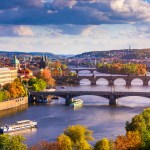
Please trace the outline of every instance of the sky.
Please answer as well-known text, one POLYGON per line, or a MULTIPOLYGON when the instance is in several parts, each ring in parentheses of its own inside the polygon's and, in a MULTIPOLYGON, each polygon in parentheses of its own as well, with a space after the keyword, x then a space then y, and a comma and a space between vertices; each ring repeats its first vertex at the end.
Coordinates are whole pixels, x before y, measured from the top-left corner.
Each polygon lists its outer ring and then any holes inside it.
POLYGON ((137 48, 150 48, 150 0, 0 0, 0 50, 7 51, 42 52, 49 52, 57 54, 77 54, 82 53, 88 51, 97 51, 118 49, 128 49, 129 45, 134 49, 137 48))

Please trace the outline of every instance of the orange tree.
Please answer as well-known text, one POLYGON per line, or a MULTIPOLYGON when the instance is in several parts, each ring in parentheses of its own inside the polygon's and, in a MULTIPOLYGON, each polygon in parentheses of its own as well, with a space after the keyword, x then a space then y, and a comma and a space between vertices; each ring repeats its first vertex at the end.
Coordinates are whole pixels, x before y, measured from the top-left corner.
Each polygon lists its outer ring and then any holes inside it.
POLYGON ((55 84, 55 80, 52 78, 50 69, 44 69, 40 71, 39 74, 39 78, 43 79, 46 83, 48 86, 54 86, 55 84))

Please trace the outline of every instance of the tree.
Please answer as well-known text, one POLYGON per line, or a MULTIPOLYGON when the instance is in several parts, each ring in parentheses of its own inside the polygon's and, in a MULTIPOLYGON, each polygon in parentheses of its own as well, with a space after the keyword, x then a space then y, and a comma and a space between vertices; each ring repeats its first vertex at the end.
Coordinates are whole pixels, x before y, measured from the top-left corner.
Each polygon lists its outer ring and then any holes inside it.
POLYGON ((45 89, 46 89, 46 82, 42 79, 34 78, 36 79, 33 78, 29 80, 29 85, 30 85, 32 90, 37 91, 41 91, 45 89))
POLYGON ((39 78, 43 79, 46 83, 48 86, 54 86, 55 84, 55 80, 52 78, 51 73, 49 69, 44 69, 42 70, 41 70, 39 74, 39 78))
POLYGON ((32 146, 29 148, 27 149, 30 150, 62 150, 59 143, 57 142, 53 142, 51 143, 46 141, 42 141, 38 143, 37 144, 32 146))
POLYGON ((126 128, 125 126, 126 130, 127 131, 139 131, 137 132, 142 133, 142 131, 146 130, 146 125, 144 119, 142 115, 135 115, 137 116, 133 117, 131 122, 132 123, 126 122, 126 128))
POLYGON ((25 140, 25 138, 19 135, 11 136, 7 134, 2 134, 4 135, 0 135, 0 149, 3 150, 27 150, 27 146, 24 144, 23 143, 25 140))
POLYGON ((61 134, 57 139, 58 143, 60 144, 61 150, 72 150, 72 143, 70 137, 64 134, 61 134))
POLYGON ((103 139, 97 142, 94 147, 94 150, 109 150, 110 149, 109 144, 109 140, 107 138, 103 138, 103 139))
POLYGON ((72 142, 73 149, 78 150, 91 150, 92 148, 90 144, 87 142, 90 141, 94 140, 93 136, 92 138, 92 131, 87 129, 85 126, 80 125, 76 125, 74 126, 70 126, 64 130, 64 134, 69 137, 70 137, 70 138, 72 142))
POLYGON ((141 134, 140 135, 142 142, 142 149, 147 150, 149 149, 150 145, 150 109, 145 109, 141 114, 137 115, 134 117, 133 117, 131 122, 127 122, 126 125, 126 131, 137 131, 141 134))
POLYGON ((40 71, 40 78, 41 78, 45 81, 49 78, 51 78, 51 74, 49 69, 44 69, 40 71))
POLYGON ((30 78, 28 82, 29 86, 31 86, 36 83, 37 83, 37 78, 30 78))
POLYGON ((142 144, 141 136, 140 135, 138 131, 134 132, 128 131, 130 132, 127 132, 125 136, 119 136, 116 138, 115 145, 115 149, 118 150, 137 150, 141 148, 142 144))

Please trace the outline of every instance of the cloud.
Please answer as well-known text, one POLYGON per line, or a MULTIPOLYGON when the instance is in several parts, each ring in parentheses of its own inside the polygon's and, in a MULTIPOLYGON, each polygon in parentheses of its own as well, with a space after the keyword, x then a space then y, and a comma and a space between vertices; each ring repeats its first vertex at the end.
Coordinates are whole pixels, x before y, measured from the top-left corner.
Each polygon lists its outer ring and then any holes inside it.
POLYGON ((104 38, 104 37, 106 33, 107 35, 108 31, 100 26, 92 26, 94 25, 86 27, 82 30, 81 35, 81 36, 86 37, 90 38, 89 37, 96 39, 99 38, 104 38))
POLYGON ((54 0, 52 4, 54 6, 60 8, 68 7, 71 8, 77 3, 77 0, 54 0))
POLYGON ((42 0, 44 1, 38 0, 9 0, 5 1, 0 1, 0 24, 33 25, 46 25, 50 24, 59 25, 67 24, 84 25, 89 25, 108 24, 129 23, 134 22, 132 23, 143 22, 150 22, 150 2, 143 0, 52 0, 42 0))
POLYGON ((21 36, 34 36, 34 34, 32 30, 31 31, 30 27, 26 26, 21 26, 17 27, 19 26, 15 27, 17 26, 13 27, 13 31, 16 35, 21 36))
POLYGON ((43 2, 42 4, 41 0, 9 0, 3 1, 4 0, 0 1, 0 9, 7 9, 20 8, 24 8, 22 9, 27 8, 33 8, 42 7, 43 6, 43 2))
POLYGON ((150 21, 150 4, 148 2, 141 0, 112 0, 110 4, 111 8, 115 11, 113 12, 120 13, 121 16, 130 16, 128 17, 134 16, 135 18, 140 20, 141 19, 145 21, 150 21))
POLYGON ((0 29, 0 37, 29 37, 34 36, 34 34, 32 30, 29 26, 7 26, 9 25, 3 26, 1 24, 0 29))

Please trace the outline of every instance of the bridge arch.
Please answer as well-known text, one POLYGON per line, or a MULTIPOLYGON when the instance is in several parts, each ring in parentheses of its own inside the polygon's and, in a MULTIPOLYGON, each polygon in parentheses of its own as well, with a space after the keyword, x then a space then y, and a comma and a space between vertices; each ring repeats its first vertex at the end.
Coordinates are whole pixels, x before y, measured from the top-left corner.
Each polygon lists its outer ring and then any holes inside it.
POLYGON ((86 69, 82 69, 84 70, 80 70, 79 69, 78 74, 90 73, 93 73, 93 71, 86 69))
POLYGON ((87 78, 83 78, 79 80, 79 84, 82 85, 91 85, 91 80, 87 78))
POLYGON ((109 81, 107 79, 103 78, 98 78, 96 81, 96 85, 109 85, 109 81))
POLYGON ((123 78, 116 78, 114 81, 114 85, 126 85, 126 80, 123 78))
POLYGON ((143 85, 144 83, 145 82, 141 79, 137 77, 137 78, 132 79, 131 81, 131 85, 143 85))
POLYGON ((119 105, 133 107, 139 106, 142 107, 149 106, 150 104, 150 100, 148 96, 122 96, 124 97, 117 98, 117 104, 119 105))
POLYGON ((109 105, 109 99, 101 96, 93 95, 83 95, 79 96, 76 96, 72 98, 75 99, 82 99, 84 103, 84 105, 94 105, 92 106, 96 105, 94 106, 99 105, 109 105))

